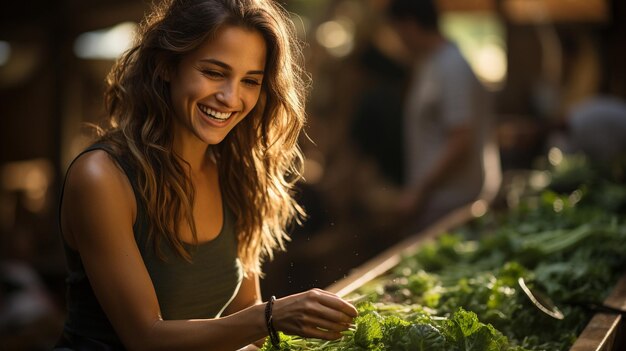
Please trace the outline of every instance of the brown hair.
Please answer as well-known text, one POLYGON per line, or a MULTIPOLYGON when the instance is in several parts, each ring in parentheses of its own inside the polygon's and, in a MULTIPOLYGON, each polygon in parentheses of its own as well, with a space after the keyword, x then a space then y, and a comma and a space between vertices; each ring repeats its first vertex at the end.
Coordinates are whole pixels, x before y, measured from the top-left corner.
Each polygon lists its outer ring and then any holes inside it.
POLYGON ((185 162, 172 151, 173 110, 170 100, 169 83, 162 78, 169 72, 173 72, 181 58, 197 48, 225 25, 234 25, 258 31, 265 40, 267 48, 266 72, 257 105, 219 144, 212 147, 218 165, 221 189, 226 203, 236 216, 236 228, 239 241, 239 257, 246 273, 261 274, 261 264, 266 257, 272 259, 274 249, 283 249, 287 239, 286 226, 305 213, 292 197, 293 185, 301 177, 302 157, 297 141, 305 121, 304 103, 305 89, 301 52, 292 23, 285 10, 271 0, 170 0, 157 5, 141 26, 136 44, 118 60, 107 78, 106 106, 111 118, 111 126, 102 139, 130 153, 138 169, 138 182, 149 220, 149 238, 161 256, 160 245, 164 240, 189 261, 191 256, 176 233, 177 224, 183 221, 189 226, 197 244, 197 233, 192 214, 194 192, 185 162))

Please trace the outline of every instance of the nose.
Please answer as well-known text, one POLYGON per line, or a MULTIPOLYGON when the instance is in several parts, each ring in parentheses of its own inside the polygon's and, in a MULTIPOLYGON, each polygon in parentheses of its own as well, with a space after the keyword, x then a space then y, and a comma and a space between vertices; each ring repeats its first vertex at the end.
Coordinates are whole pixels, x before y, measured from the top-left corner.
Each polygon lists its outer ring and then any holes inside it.
POLYGON ((236 106, 239 94, 237 82, 225 82, 220 88, 216 95, 218 101, 226 107, 232 108, 236 106))

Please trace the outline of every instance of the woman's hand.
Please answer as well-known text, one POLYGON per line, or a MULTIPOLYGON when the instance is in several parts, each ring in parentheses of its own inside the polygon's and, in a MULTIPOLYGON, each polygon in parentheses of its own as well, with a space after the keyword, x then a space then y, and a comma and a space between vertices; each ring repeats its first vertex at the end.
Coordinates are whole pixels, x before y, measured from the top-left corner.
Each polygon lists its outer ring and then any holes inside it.
POLYGON ((275 329, 283 332, 287 334, 330 340, 341 338, 340 332, 347 330, 357 314, 356 308, 336 295, 326 291, 318 289, 313 289, 302 293, 293 295, 276 300, 273 306, 272 318, 275 329))

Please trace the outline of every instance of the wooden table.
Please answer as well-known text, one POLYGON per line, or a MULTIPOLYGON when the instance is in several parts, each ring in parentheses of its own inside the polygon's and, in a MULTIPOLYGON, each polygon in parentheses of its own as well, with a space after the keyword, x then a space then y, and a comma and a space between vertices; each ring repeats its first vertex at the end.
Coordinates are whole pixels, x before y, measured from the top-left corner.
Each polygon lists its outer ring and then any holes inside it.
MULTIPOLYGON (((626 324, 621 315, 602 313, 596 313, 593 317, 570 350, 571 351, 617 351, 626 350, 626 324)), ((610 295, 604 302, 608 306, 624 309, 626 309, 626 276, 623 276, 618 282, 610 295)))

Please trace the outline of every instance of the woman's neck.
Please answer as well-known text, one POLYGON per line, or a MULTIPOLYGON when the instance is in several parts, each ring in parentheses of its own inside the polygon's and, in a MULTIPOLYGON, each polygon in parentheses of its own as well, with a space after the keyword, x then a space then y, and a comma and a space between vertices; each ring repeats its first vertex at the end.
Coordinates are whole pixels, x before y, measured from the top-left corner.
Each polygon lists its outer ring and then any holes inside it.
POLYGON ((213 162, 210 156, 210 146, 196 138, 174 138, 173 148, 175 153, 187 163, 189 164, 192 175, 200 173, 204 173, 213 162))

